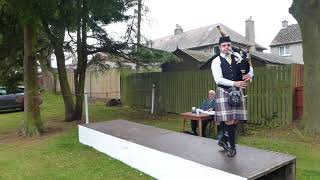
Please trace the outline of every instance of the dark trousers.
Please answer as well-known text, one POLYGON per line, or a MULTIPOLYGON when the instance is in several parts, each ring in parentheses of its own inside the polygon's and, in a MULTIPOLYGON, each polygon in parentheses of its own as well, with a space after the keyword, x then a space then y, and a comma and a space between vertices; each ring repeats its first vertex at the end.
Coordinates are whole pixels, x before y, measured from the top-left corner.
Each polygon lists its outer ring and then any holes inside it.
POLYGON ((217 140, 226 142, 226 135, 225 135, 227 131, 226 127, 225 122, 222 121, 222 123, 221 121, 217 127, 218 132, 217 136, 217 140))
POLYGON ((236 135, 237 124, 234 124, 230 125, 226 125, 226 128, 228 132, 228 141, 230 145, 231 150, 232 149, 235 149, 235 145, 236 135))
MULTIPOLYGON (((191 128, 194 134, 197 135, 198 135, 197 130, 198 125, 198 121, 194 120, 191 120, 191 128)), ((206 137, 205 130, 206 132, 206 128, 209 123, 211 120, 206 120, 202 121, 202 136, 205 137, 206 137)))
POLYGON ((219 126, 218 127, 218 134, 217 138, 219 141, 228 142, 229 142, 230 146, 230 148, 235 149, 236 132, 237 128, 237 124, 228 125, 224 122, 220 122, 219 126))

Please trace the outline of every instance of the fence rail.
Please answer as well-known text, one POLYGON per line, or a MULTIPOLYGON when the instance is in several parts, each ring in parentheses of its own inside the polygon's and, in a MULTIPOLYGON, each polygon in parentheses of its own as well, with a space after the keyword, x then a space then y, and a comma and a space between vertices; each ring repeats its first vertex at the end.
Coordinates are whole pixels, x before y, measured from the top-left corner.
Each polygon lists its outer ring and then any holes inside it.
MULTIPOLYGON (((121 92, 122 102, 130 106, 134 106, 147 109, 151 109, 151 99, 152 85, 155 84, 155 111, 178 113, 190 111, 192 106, 199 106, 199 103, 206 98, 208 90, 217 88, 212 77, 211 71, 185 71, 183 72, 167 72, 145 73, 132 74, 127 76, 121 76, 121 92)), ((249 122, 257 124, 281 125, 290 123, 292 121, 293 107, 293 65, 287 65, 285 66, 278 66, 255 68, 255 75, 253 81, 247 89, 248 96, 246 100, 250 118, 249 122)))

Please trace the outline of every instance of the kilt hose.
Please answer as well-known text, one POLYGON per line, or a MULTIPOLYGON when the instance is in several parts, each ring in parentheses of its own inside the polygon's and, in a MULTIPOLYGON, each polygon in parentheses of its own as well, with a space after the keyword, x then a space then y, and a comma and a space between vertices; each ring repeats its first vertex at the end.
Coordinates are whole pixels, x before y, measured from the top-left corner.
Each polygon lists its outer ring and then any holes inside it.
MULTIPOLYGON (((215 121, 219 122, 223 121, 223 122, 231 120, 235 120, 242 121, 242 122, 248 120, 248 113, 246 109, 245 100, 245 99, 242 95, 242 103, 241 105, 237 107, 233 107, 228 104, 228 92, 222 88, 218 87, 217 89, 216 96, 215 118, 215 121)), ((242 92, 241 90, 241 94, 243 95, 242 92)))

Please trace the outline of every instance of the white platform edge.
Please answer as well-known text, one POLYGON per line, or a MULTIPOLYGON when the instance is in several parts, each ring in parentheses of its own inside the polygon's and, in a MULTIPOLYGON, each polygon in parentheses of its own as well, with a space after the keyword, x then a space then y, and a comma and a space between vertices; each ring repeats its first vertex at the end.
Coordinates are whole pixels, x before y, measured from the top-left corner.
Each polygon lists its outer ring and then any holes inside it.
POLYGON ((238 180, 248 179, 246 178, 216 169, 188 160, 166 153, 143 146, 135 143, 112 136, 86 127, 79 124, 79 142, 92 147, 99 151, 104 153, 114 158, 155 178, 165 180, 182 179, 186 180, 191 179, 209 179, 238 180))

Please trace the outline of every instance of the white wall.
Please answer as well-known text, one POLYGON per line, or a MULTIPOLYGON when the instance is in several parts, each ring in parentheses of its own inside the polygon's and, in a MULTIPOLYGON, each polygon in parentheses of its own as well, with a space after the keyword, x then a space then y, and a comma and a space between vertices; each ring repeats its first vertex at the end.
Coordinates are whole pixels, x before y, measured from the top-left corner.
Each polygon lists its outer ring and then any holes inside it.
MULTIPOLYGON (((289 45, 291 49, 291 55, 289 56, 282 56, 289 59, 297 63, 298 64, 303 64, 303 54, 302 43, 294 43, 296 44, 291 44, 289 45)), ((277 56, 279 56, 279 47, 282 47, 280 46, 273 46, 275 47, 271 47, 271 54, 273 54, 277 56)))

